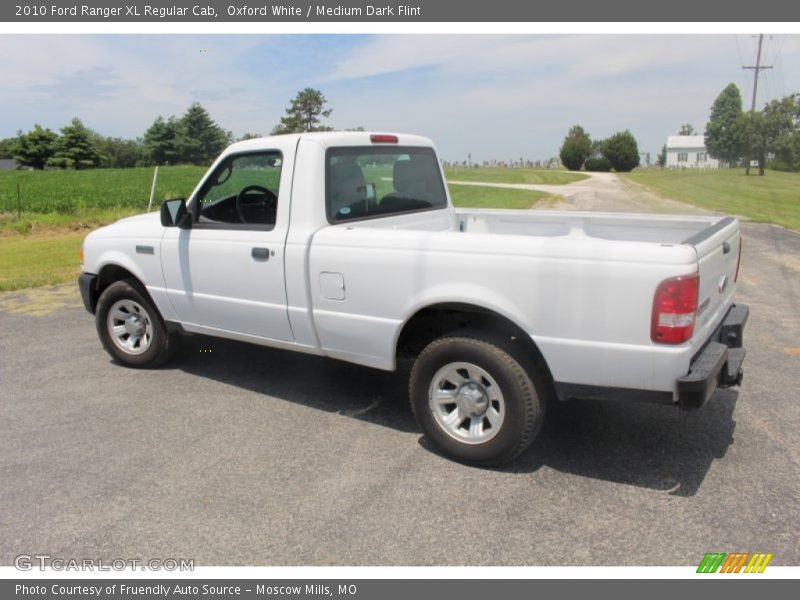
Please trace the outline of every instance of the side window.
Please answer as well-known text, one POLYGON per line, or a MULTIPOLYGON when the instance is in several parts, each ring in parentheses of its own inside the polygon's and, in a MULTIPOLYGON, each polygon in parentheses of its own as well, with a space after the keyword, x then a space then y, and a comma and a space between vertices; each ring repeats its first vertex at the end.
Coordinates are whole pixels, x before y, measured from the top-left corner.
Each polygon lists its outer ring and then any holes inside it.
POLYGON ((220 164, 209 178, 197 196, 196 204, 198 212, 197 220, 199 224, 218 224, 266 229, 274 227, 276 219, 282 158, 280 152, 274 151, 261 152, 233 155, 220 164))
POLYGON ((423 147, 370 147, 334 147, 327 151, 326 168, 326 203, 329 222, 334 223, 358 219, 445 208, 447 204, 447 197, 436 157, 432 149, 423 147))

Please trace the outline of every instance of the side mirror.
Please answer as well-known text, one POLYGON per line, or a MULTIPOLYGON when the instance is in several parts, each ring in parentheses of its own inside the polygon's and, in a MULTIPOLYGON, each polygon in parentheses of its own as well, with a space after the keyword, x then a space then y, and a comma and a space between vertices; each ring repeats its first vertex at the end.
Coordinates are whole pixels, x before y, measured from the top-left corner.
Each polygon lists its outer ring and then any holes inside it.
POLYGON ((190 228, 191 224, 190 214, 187 210, 185 201, 182 197, 177 199, 169 199, 164 201, 161 206, 160 214, 162 226, 169 227, 190 228))

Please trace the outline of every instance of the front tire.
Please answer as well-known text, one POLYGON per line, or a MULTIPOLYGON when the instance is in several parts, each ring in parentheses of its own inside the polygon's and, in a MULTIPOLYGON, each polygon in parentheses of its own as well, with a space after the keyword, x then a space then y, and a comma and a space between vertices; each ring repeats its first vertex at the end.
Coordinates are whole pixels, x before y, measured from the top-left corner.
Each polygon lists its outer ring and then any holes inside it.
POLYGON ((151 368, 159 366, 169 359, 174 351, 176 339, 174 334, 169 333, 160 315, 147 296, 133 280, 122 280, 111 284, 103 292, 98 300, 96 314, 96 325, 99 337, 106 351, 118 362, 127 366, 139 368, 151 368))
POLYGON ((538 373, 522 366, 528 362, 510 340, 478 332, 447 335, 432 342, 420 353, 412 369, 409 386, 412 409, 425 434, 448 456, 460 462, 482 466, 498 466, 514 460, 529 446, 540 430, 544 416, 544 386, 538 373))

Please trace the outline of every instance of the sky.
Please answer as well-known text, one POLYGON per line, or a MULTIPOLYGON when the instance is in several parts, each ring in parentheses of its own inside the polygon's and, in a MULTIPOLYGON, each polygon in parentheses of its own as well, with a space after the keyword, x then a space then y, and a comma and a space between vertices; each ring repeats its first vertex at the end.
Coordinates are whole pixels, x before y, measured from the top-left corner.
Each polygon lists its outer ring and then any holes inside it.
MULTIPOLYGON (((326 124, 342 129, 361 126, 368 130, 416 133, 432 138, 445 160, 540 160, 555 156, 569 127, 579 123, 596 139, 628 128, 639 141, 640 151, 657 154, 668 135, 677 133, 682 123, 690 123, 702 134, 714 98, 730 81, 738 85, 749 108, 753 76, 741 66, 755 64, 756 40, 753 35, 540 35, 177 35, 0 35, 3 76, 0 91, 0 139, 37 124, 57 130, 75 117, 106 136, 140 137, 157 116, 181 115, 192 101, 199 101, 220 125, 238 137, 247 132, 269 134, 298 90, 311 86, 322 91, 333 111, 326 124)), ((761 74, 757 104, 800 90, 800 35, 765 36, 762 63, 775 67, 761 74)))

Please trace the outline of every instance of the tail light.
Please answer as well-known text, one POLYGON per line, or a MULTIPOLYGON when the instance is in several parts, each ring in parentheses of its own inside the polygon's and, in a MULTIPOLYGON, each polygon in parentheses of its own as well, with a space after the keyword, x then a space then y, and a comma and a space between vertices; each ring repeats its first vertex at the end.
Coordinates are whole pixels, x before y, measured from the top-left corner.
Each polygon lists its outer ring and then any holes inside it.
POLYGON ((740 234, 738 253, 736 270, 734 282, 738 281, 738 278, 741 260, 742 251, 743 239, 740 234))
POLYGON ((372 134, 370 137, 370 141, 373 143, 391 143, 398 144, 399 140, 398 136, 394 135, 384 134, 372 134))
POLYGON ((658 286, 655 293, 653 304, 651 326, 651 340, 656 343, 667 344, 680 344, 692 338, 696 317, 699 288, 699 274, 671 278, 663 281, 658 286))

